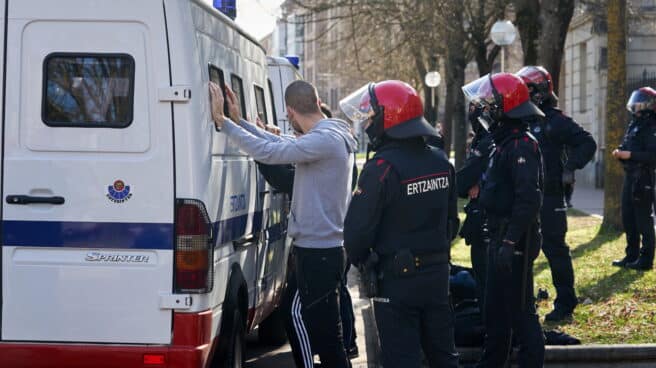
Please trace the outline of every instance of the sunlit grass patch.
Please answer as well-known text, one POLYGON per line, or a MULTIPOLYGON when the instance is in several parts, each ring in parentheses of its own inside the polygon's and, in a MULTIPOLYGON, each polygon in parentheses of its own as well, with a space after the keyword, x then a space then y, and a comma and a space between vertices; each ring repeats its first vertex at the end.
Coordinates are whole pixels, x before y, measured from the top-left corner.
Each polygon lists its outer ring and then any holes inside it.
MULTIPOLYGON (((556 326, 545 324, 546 328, 557 327, 563 331, 581 339, 585 344, 642 343, 656 343, 656 276, 653 271, 643 272, 613 267, 611 261, 624 256, 625 238, 623 233, 600 231, 601 219, 572 210, 568 214, 568 225, 567 242, 570 246, 573 260, 576 280, 575 285, 580 304, 575 311, 573 323, 556 326)), ((542 317, 552 309, 553 300, 556 295, 551 278, 551 273, 546 259, 542 253, 534 264, 535 292, 541 287, 549 292, 550 299, 539 303, 539 312, 542 317)), ((452 259, 455 264, 470 266, 470 248, 459 238, 452 249, 452 259)))

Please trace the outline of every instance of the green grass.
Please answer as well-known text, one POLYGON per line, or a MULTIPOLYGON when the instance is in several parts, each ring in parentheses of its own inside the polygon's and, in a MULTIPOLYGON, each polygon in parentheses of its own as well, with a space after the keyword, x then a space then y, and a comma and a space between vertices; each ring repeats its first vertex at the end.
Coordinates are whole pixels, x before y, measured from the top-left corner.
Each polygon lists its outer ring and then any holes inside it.
MULTIPOLYGON (((571 248, 576 280, 576 289, 580 304, 575 311, 573 323, 560 325, 546 324, 545 328, 557 328, 580 339, 585 344, 652 343, 656 341, 656 271, 644 272, 618 268, 611 266, 611 260, 624 257, 625 234, 600 230, 601 220, 570 209, 568 213, 568 226, 567 241, 571 248)), ((539 303, 539 313, 541 318, 552 309, 552 304, 556 294, 552 283, 550 270, 545 257, 541 254, 534 265, 535 289, 543 288, 548 290, 550 299, 539 303)), ((452 248, 452 257, 455 264, 470 265, 469 249, 460 238, 452 248)))

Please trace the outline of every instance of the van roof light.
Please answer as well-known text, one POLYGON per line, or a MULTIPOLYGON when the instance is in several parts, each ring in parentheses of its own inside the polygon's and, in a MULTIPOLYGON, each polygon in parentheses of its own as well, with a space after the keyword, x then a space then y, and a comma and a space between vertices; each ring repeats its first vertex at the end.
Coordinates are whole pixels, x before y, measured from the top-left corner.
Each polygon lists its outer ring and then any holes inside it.
POLYGON ((214 8, 215 8, 233 20, 235 20, 236 16, 236 0, 213 0, 213 4, 214 8))
POLYGON ((300 58, 298 56, 294 55, 286 55, 285 58, 297 69, 299 69, 300 58))

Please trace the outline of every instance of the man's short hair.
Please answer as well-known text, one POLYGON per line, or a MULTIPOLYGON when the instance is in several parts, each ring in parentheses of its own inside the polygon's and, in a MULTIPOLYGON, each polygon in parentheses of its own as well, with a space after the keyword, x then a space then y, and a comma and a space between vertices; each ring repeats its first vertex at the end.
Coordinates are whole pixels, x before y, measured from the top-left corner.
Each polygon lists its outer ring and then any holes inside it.
POLYGON ((320 112, 318 104, 318 95, 315 87, 311 84, 305 81, 300 80, 296 80, 287 87, 285 91, 285 104, 301 114, 310 114, 320 112))

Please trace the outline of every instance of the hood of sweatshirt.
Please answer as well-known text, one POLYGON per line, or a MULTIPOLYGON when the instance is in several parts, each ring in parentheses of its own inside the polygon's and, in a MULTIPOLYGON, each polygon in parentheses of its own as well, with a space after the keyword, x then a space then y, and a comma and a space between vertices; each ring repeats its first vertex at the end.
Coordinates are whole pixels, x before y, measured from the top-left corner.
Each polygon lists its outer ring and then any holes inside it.
POLYGON ((346 122, 340 119, 328 118, 319 121, 311 130, 312 131, 316 130, 326 133, 340 136, 344 141, 347 148, 348 152, 352 153, 357 150, 357 141, 353 135, 351 130, 351 126, 346 122))

